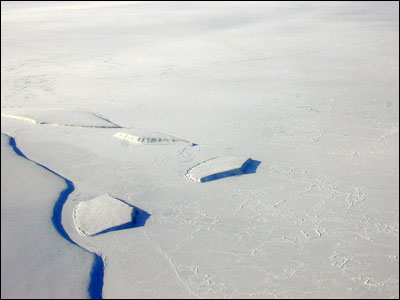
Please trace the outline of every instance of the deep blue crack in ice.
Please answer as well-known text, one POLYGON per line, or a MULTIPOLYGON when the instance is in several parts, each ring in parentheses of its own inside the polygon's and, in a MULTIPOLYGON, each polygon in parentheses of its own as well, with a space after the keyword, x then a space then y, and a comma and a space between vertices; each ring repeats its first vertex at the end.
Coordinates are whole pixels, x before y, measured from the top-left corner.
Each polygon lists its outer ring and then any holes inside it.
POLYGON ((92 268, 90 275, 91 279, 89 284, 88 291, 91 299, 102 299, 102 292, 104 281, 103 283, 104 277, 104 263, 102 257, 96 254, 94 254, 94 260, 92 268))
MULTIPOLYGON (((23 153, 16 145, 15 139, 12 137, 7 135, 9 138, 9 144, 17 155, 26 159, 32 162, 50 172, 60 178, 64 180, 67 186, 60 194, 55 204, 53 211, 52 221, 55 228, 60 235, 73 244, 87 251, 87 250, 83 248, 74 242, 69 236, 63 227, 61 222, 62 216, 62 210, 65 203, 68 197, 75 189, 73 183, 67 179, 45 166, 30 159, 23 154, 23 153)), ((98 255, 94 253, 94 261, 90 275, 90 281, 88 289, 89 294, 91 299, 102 299, 102 295, 104 272, 104 264, 102 258, 98 255)))
MULTIPOLYGON (((60 235, 73 244, 86 251, 88 251, 73 241, 67 233, 62 225, 62 210, 65 203, 69 196, 74 190, 75 188, 72 182, 64 177, 45 166, 28 158, 17 146, 14 138, 8 135, 9 140, 9 144, 17 155, 43 168, 49 172, 65 181, 67 187, 61 191, 53 209, 53 214, 51 219, 55 228, 60 235)), ((93 252, 94 256, 94 260, 90 275, 90 280, 88 288, 89 295, 91 299, 102 299, 102 293, 104 281, 104 262, 101 256, 93 252)), ((147 220, 151 215, 145 211, 134 206, 121 199, 116 198, 133 208, 132 221, 124 224, 107 229, 97 234, 96 235, 118 230, 134 228, 144 226, 147 220)))

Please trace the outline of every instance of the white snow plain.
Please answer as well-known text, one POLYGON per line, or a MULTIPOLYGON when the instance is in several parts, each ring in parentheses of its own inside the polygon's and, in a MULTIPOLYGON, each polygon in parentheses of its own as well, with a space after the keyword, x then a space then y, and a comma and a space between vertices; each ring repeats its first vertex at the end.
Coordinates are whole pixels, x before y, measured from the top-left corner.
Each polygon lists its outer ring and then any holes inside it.
POLYGON ((1 132, 15 138, 16 146, 30 159, 46 169, 16 154, 6 142, 2 143, 1 198, 1 297, 94 297, 91 291, 93 256, 81 248, 101 256, 104 262, 104 275, 97 283, 104 298, 397 298, 399 289, 399 2, 90 2, 13 2, 1 1, 1 112, 15 115, 15 110, 25 110, 31 117, 38 110, 46 112, 52 124, 38 124, 5 116, 1 116, 1 132), (151 215, 139 226, 88 237, 76 230, 73 213, 77 204, 104 194, 121 200, 151 215), (244 156, 261 162, 255 170, 243 176, 231 176, 201 184, 192 183, 185 175, 191 167, 215 157, 244 156), (197 144, 140 145, 121 142, 113 135, 129 128, 140 128, 177 137, 197 144), (61 225, 75 245, 58 233, 51 221, 54 206, 65 184, 61 176, 76 186, 63 205, 61 225), (66 123, 53 109, 71 112, 88 111, 93 115, 80 115, 73 126, 51 126, 66 123), (98 116, 122 128, 84 127, 98 116))

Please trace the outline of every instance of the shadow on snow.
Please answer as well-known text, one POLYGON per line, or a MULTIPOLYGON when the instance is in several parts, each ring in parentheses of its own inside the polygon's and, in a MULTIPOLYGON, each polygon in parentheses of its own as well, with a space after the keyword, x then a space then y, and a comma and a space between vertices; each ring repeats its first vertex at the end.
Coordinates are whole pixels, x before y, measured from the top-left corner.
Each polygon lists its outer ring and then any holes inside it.
POLYGON ((116 198, 118 200, 133 208, 132 217, 132 221, 116 226, 109 228, 106 229, 102 231, 92 235, 92 236, 96 236, 102 234, 114 231, 136 228, 144 226, 147 220, 151 215, 145 211, 134 206, 120 199, 116 198))
POLYGON ((226 171, 218 173, 205 177, 201 179, 201 182, 207 182, 222 179, 227 177, 240 176, 242 175, 256 173, 256 171, 258 167, 261 163, 261 161, 250 159, 248 159, 240 169, 226 171))

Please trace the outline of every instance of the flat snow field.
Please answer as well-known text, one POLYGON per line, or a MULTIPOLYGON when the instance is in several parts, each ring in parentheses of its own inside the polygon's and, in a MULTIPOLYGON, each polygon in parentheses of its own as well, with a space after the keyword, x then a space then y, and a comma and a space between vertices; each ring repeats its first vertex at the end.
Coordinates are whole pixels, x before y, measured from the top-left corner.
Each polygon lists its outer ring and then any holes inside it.
POLYGON ((1 298, 398 298, 399 289, 399 2, 15 2, 1 1, 1 298))

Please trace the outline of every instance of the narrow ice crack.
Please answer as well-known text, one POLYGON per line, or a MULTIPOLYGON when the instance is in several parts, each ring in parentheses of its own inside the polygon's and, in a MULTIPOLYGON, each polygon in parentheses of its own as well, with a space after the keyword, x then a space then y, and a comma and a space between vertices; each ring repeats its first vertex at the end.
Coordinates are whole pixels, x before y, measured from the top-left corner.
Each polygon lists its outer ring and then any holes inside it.
MULTIPOLYGON (((84 248, 73 241, 65 230, 62 224, 62 212, 64 205, 67 200, 69 196, 75 189, 74 185, 71 181, 42 164, 39 163, 29 158, 17 147, 15 139, 8 135, 4 134, 9 137, 9 144, 17 155, 35 164, 56 176, 62 179, 66 183, 67 187, 61 191, 53 209, 53 214, 51 219, 55 228, 60 235, 67 240, 73 244, 89 252, 92 252, 84 248)), ((103 280, 104 274, 104 261, 101 255, 93 252, 94 255, 94 261, 90 275, 90 282, 88 287, 88 291, 91 299, 102 299, 103 280)))

